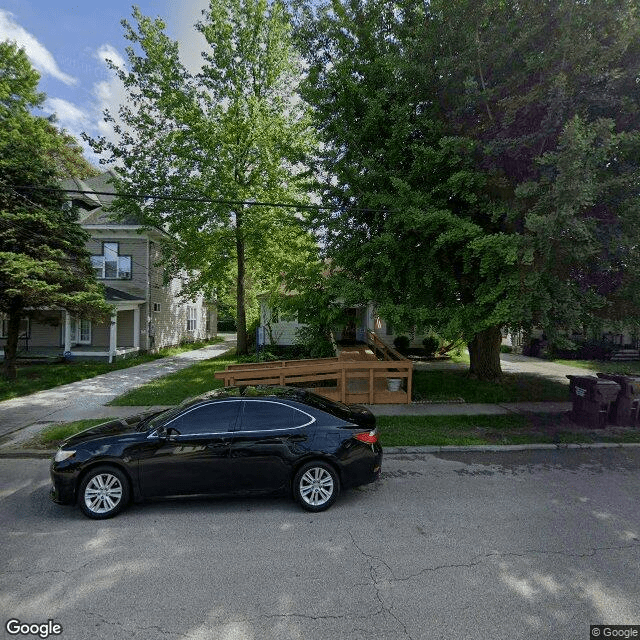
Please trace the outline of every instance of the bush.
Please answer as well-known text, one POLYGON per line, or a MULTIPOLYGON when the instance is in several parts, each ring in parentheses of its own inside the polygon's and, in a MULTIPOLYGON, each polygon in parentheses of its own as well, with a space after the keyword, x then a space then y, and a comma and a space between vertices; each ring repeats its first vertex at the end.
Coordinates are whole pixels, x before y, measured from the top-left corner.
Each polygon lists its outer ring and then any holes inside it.
POLYGON ((394 346, 400 353, 405 354, 409 350, 410 346, 410 340, 408 336, 401 335, 394 339, 394 346))
POLYGON ((608 360, 619 347, 607 342, 586 341, 581 343, 577 343, 573 349, 561 348, 553 345, 550 349, 550 354, 553 358, 574 360, 608 360))
POLYGON ((299 328, 296 334, 296 345, 302 353, 300 357, 307 358, 317 358, 334 357, 335 353, 334 348, 329 336, 329 332, 325 327, 311 325, 299 328))
POLYGON ((512 353, 513 351, 513 347, 508 345, 501 345, 500 350, 501 353, 512 353))
POLYGON ((439 346, 439 340, 433 336, 428 336, 423 339, 422 344, 427 356, 430 357, 434 356, 439 346))

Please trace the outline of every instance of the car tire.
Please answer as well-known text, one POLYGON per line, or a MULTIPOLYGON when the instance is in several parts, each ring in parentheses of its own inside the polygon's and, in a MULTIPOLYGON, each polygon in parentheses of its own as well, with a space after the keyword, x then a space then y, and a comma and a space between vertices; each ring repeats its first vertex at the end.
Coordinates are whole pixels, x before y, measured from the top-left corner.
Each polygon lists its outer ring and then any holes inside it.
POLYGON ((79 507, 86 516, 93 519, 104 519, 112 517, 118 514, 128 505, 130 493, 128 477, 121 470, 113 466, 100 466, 90 470, 83 478, 79 486, 78 499, 79 507))
POLYGON ((323 461, 312 461, 302 466, 295 475, 293 484, 294 496, 304 510, 318 512, 328 509, 336 500, 340 491, 340 481, 337 473, 331 465, 323 461))

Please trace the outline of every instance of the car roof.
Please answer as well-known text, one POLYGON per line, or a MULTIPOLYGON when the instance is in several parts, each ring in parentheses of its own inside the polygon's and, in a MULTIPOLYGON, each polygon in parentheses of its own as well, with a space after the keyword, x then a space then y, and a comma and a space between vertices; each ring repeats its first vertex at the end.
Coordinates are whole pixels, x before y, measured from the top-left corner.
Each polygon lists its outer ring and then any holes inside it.
POLYGON ((182 404, 186 406, 205 401, 211 401, 222 400, 232 398, 241 398, 245 399, 260 398, 285 399, 304 403, 309 394, 305 390, 292 387, 261 385, 246 385, 244 386, 237 386, 225 387, 206 392, 198 396, 186 399, 182 404))
POLYGON ((351 412, 348 407, 301 388, 286 386, 262 385, 247 385, 243 386, 232 386, 215 389, 195 397, 186 399, 179 407, 186 408, 202 402, 225 400, 235 398, 248 400, 255 399, 276 399, 303 404, 313 409, 322 411, 342 419, 349 419, 351 412))

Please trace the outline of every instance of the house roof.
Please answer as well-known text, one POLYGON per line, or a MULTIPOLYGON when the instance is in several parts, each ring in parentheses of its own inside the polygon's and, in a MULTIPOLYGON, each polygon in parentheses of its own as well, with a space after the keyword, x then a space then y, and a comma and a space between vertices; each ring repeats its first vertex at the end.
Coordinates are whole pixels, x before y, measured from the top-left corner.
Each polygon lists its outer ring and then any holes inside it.
POLYGON ((108 302, 143 302, 147 299, 107 286, 105 288, 105 300, 108 302))
POLYGON ((80 214, 80 222, 84 225, 100 225, 112 223, 123 225, 139 226, 141 222, 133 216, 127 216, 122 219, 114 219, 114 215, 109 209, 116 197, 116 191, 112 181, 117 175, 110 169, 97 176, 82 180, 77 178, 69 178, 62 181, 61 185, 64 190, 78 190, 78 194, 68 193, 70 199, 81 202, 85 205, 84 210, 80 214))

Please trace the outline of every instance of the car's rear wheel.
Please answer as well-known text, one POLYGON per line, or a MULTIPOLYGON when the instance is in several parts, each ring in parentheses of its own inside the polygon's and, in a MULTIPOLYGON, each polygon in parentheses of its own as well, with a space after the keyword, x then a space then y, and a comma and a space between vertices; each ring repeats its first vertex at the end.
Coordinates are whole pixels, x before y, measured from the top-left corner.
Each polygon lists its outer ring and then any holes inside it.
POLYGON ((294 493, 297 500, 304 509, 315 512, 326 510, 336 501, 340 491, 340 483, 338 475, 331 465, 322 461, 313 461, 302 466, 298 471, 294 479, 294 493))
POLYGON ((116 515, 129 503, 129 485, 128 480, 123 472, 114 466, 101 466, 90 470, 81 482, 78 495, 78 502, 81 509, 86 516, 95 519, 106 519, 116 515))

